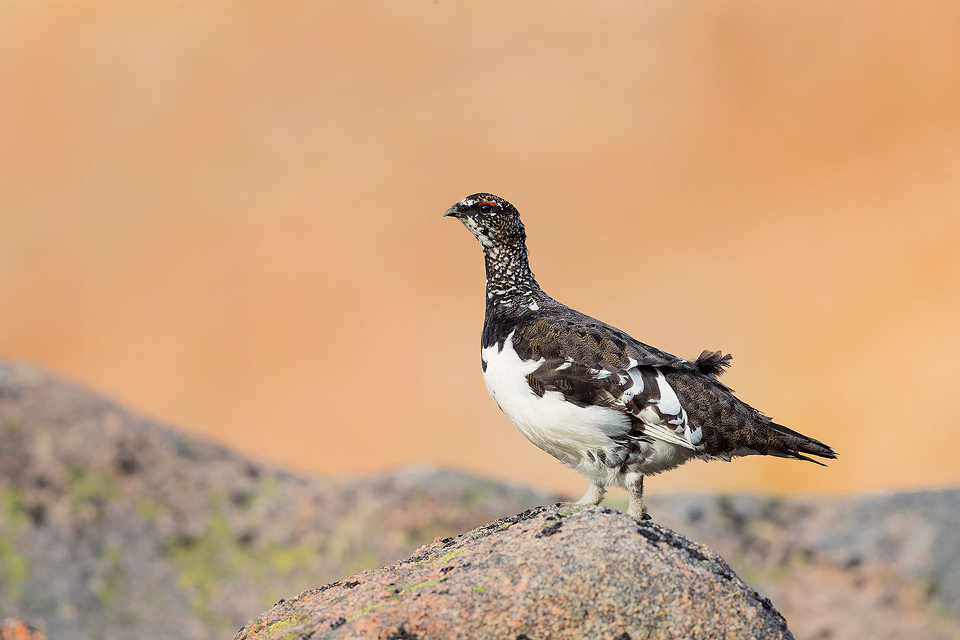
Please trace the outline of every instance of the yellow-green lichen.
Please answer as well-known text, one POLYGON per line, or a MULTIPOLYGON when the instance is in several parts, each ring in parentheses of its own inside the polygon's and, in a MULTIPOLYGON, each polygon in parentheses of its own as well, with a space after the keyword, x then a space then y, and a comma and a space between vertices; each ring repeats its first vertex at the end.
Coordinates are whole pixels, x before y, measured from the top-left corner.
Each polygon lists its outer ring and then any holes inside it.
POLYGON ((395 604, 396 603, 390 602, 386 602, 366 606, 358 612, 346 618, 346 622, 351 622, 374 610, 395 604))
POLYGON ((0 492, 0 526, 14 530, 20 529, 26 527, 29 523, 29 519, 22 495, 19 491, 13 488, 9 488, 0 492))
POLYGON ((28 560, 17 551, 16 532, 23 529, 29 525, 29 520, 21 493, 13 488, 8 488, 0 492, 0 593, 6 600, 18 601, 22 594, 22 585, 29 576, 30 572, 30 565, 28 560))
POLYGON ((274 571, 281 575, 287 575, 300 566, 308 565, 317 558, 317 553, 315 547, 304 545, 293 545, 282 547, 278 546, 268 549, 265 554, 270 564, 274 571))
POLYGON ((138 502, 136 506, 136 511, 146 522, 150 523, 154 522, 165 507, 157 501, 149 498, 147 498, 138 502))
POLYGON ((432 562, 432 564, 438 564, 448 562, 448 561, 466 551, 466 547, 462 547, 462 548, 454 550, 444 555, 432 562))
POLYGON ((298 640, 304 636, 301 627, 306 620, 310 619, 310 615, 301 615, 297 616, 286 616, 282 619, 269 624, 264 627, 259 635, 273 639, 280 640, 298 640))
POLYGON ((274 476, 266 476, 259 481, 248 505, 248 509, 261 502, 269 501, 280 493, 281 488, 281 484, 278 478, 274 476))
POLYGON ((299 569, 307 570, 317 564, 320 552, 314 546, 303 544, 280 544, 273 542, 259 544, 248 537, 236 535, 226 514, 226 501, 220 495, 210 499, 210 509, 203 535, 198 538, 177 540, 170 544, 169 553, 172 560, 180 569, 178 588, 188 597, 192 612, 207 623, 222 622, 211 619, 210 604, 224 586, 238 579, 252 580, 262 587, 266 595, 279 581, 288 586, 288 577, 299 569))
POLYGON ((118 547, 108 546, 104 551, 102 556, 106 566, 95 586, 95 591, 100 604, 105 607, 109 607, 116 602, 123 591, 126 579, 126 571, 122 563, 121 551, 118 547))
POLYGON ((18 553, 12 539, 4 537, 0 539, 0 592, 5 598, 17 602, 22 594, 22 586, 25 580, 29 577, 30 571, 29 561, 18 553))
POLYGON ((204 536, 200 539, 178 541, 171 545, 170 552, 171 560, 180 567, 181 571, 178 583, 180 590, 189 596, 192 613, 203 619, 207 618, 209 599, 219 591, 223 582, 242 568, 243 560, 236 547, 236 541, 224 516, 218 514, 209 516, 204 536))
POLYGON ((442 580, 429 580, 419 583, 401 583, 386 587, 389 591, 411 592, 426 587, 438 584, 442 580))
POLYGON ((121 497, 122 491, 115 479, 104 474, 92 473, 76 468, 70 470, 70 479, 67 490, 75 506, 84 502, 95 501, 111 502, 121 497))

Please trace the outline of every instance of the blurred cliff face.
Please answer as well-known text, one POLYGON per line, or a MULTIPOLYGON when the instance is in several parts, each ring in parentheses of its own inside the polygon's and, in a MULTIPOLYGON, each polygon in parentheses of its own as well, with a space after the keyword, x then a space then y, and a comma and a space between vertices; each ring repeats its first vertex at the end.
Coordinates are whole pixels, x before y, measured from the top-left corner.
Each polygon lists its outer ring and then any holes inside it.
POLYGON ((651 482, 651 492, 669 489, 845 491, 955 483, 960 477, 950 453, 960 438, 955 412, 960 316, 960 6, 946 1, 907 6, 828 2, 632 3, 461 6, 447 1, 344 6, 333 3, 127 3, 7 3, 0 12, 0 356, 30 360, 74 376, 147 413, 273 461, 320 473, 354 473, 421 460, 449 464, 576 493, 583 481, 523 440, 485 395, 477 354, 482 316, 482 262, 476 241, 441 213, 468 193, 491 190, 518 205, 527 227, 533 269, 550 295, 671 352, 690 357, 709 347, 735 354, 726 382, 777 421, 835 445, 842 457, 827 470, 775 459, 691 465, 651 482))

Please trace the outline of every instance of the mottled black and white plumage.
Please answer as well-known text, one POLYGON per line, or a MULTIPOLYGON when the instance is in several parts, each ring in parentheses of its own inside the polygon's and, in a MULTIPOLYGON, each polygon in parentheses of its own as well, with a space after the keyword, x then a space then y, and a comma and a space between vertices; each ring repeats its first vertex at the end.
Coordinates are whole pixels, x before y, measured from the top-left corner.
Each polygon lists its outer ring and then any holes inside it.
POLYGON ((628 490, 630 515, 643 517, 643 478, 678 466, 693 458, 728 460, 735 456, 759 454, 814 461, 803 454, 835 459, 835 451, 827 445, 777 424, 733 395, 717 378, 729 364, 731 356, 705 350, 695 361, 681 359, 638 341, 622 331, 561 304, 542 291, 529 268, 524 227, 515 207, 496 195, 481 193, 467 197, 444 213, 460 220, 482 244, 486 270, 486 309, 481 341, 481 359, 485 383, 493 399, 516 427, 534 444, 586 476, 591 485, 579 503, 599 504, 607 486, 622 486, 628 490))

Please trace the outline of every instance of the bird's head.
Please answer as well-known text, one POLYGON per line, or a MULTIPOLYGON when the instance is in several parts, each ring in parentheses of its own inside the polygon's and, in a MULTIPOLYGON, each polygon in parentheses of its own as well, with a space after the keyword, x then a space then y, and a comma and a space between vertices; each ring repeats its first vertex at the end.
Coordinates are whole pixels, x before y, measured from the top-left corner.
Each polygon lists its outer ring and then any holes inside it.
POLYGON ((514 206, 500 197, 487 193, 478 193, 465 198, 448 209, 444 215, 457 218, 472 232, 486 250, 525 242, 525 231, 518 212, 514 206))

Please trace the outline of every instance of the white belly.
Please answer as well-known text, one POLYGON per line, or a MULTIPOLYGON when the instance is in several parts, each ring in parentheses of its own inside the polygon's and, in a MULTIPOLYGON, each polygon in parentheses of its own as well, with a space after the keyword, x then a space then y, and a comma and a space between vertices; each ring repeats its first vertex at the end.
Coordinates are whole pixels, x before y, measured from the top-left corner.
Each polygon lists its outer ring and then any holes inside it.
POLYGON ((561 393, 547 390, 541 398, 529 386, 526 377, 540 366, 543 360, 522 360, 513 348, 512 332, 499 351, 496 344, 481 350, 481 356, 485 363, 484 380, 491 396, 504 413, 523 435, 540 448, 568 464, 578 467, 587 450, 603 449, 612 445, 611 437, 628 433, 631 423, 626 415, 613 409, 598 406, 580 407, 564 400, 561 393))

